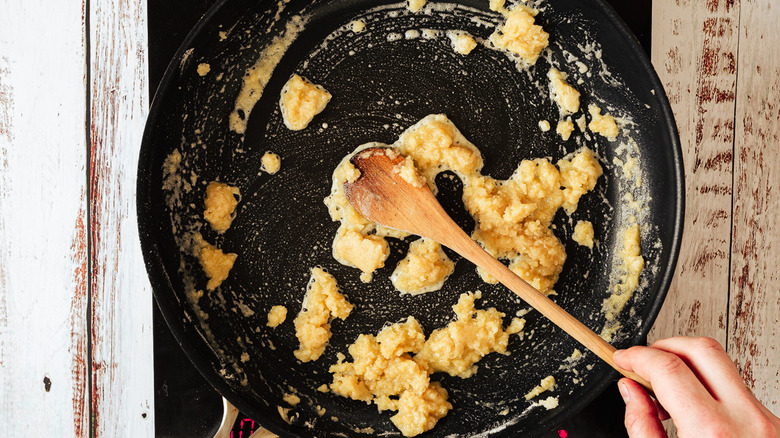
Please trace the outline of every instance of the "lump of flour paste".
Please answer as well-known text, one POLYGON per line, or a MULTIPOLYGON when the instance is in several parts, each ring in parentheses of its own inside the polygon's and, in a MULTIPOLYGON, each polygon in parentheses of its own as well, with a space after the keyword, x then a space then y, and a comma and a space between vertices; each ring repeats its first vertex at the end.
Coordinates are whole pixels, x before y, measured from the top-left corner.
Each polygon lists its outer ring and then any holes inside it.
POLYGON ((223 281, 228 277, 230 272, 237 257, 236 253, 225 253, 220 249, 206 241, 202 237, 200 233, 194 235, 194 246, 195 254, 199 259, 201 265, 208 279, 207 290, 213 290, 220 286, 223 281))
POLYGON ((440 244, 429 239, 421 238, 411 243, 406 257, 398 263, 390 278, 395 288, 403 294, 405 293, 416 295, 441 289, 445 280, 454 270, 454 264, 443 251, 440 244))
POLYGON ((287 127, 292 130, 301 130, 307 127, 316 115, 323 111, 331 98, 331 94, 321 86, 312 83, 295 74, 288 81, 283 88, 280 99, 280 106, 284 122, 287 127))
POLYGON ((300 348, 294 352, 295 357, 303 362, 307 362, 318 359, 324 351, 331 336, 330 325, 331 318, 345 319, 351 312, 353 307, 339 291, 335 278, 320 268, 313 268, 300 313, 295 317, 294 324, 300 348))
POLYGON ((506 50, 520 56, 528 65, 534 65, 539 57, 541 51, 548 46, 549 34, 543 30, 541 26, 534 24, 537 11, 526 6, 518 5, 509 13, 503 26, 490 36, 490 40, 495 47, 506 50))
POLYGON ((477 372, 476 363, 485 355, 495 352, 505 354, 509 335, 521 332, 524 321, 515 318, 505 331, 502 326, 504 314, 492 308, 486 310, 475 308, 474 301, 482 296, 480 292, 462 294, 457 304, 453 306, 457 319, 443 328, 437 329, 426 339, 422 328, 417 320, 413 317, 384 328, 377 335, 363 334, 347 349, 354 362, 346 362, 344 354, 338 353, 338 362, 329 368, 334 377, 329 389, 337 395, 375 404, 380 412, 385 410, 398 411, 390 419, 404 436, 411 437, 429 430, 452 409, 447 392, 439 383, 430 380, 430 375, 436 372, 446 372, 451 375, 466 378, 477 372))
POLYGON ((232 222, 240 193, 239 189, 223 183, 216 182, 212 182, 208 184, 206 191, 204 217, 211 225, 214 230, 220 233, 224 233, 230 226, 232 222))

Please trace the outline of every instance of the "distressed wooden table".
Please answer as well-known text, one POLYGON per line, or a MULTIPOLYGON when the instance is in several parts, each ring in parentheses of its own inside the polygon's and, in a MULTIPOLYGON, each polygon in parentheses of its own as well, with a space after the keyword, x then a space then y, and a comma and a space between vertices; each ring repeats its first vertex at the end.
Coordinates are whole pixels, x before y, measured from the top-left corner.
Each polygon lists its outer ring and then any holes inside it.
MULTIPOLYGON (((136 159, 148 106, 146 5, 144 0, 27 0, 0 0, 0 432, 5 436, 152 436, 154 429, 151 323, 152 297, 141 258, 135 220, 134 198, 136 159)), ((675 280, 650 340, 676 335, 709 335, 725 345, 748 386, 776 414, 780 413, 780 290, 777 266, 780 262, 780 195, 771 191, 780 185, 780 53, 776 27, 780 20, 780 4, 772 0, 654 0, 652 58, 674 108, 684 151, 687 190, 685 235, 675 280)))

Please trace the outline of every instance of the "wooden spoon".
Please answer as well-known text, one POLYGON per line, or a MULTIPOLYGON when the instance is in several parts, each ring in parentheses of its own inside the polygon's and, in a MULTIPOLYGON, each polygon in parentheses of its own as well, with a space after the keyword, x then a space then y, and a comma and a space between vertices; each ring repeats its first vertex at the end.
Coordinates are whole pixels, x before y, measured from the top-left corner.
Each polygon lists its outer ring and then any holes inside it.
POLYGON ((404 157, 386 148, 368 148, 355 155, 351 161, 361 174, 357 181, 344 183, 344 190, 350 204, 367 219, 384 226, 428 238, 448 247, 489 273, 529 304, 623 375, 637 382, 652 392, 650 383, 635 373, 618 368, 613 359, 613 354, 616 349, 579 321, 514 273, 475 242, 449 217, 419 174, 414 175, 417 179, 410 178, 408 173, 401 173, 404 157))

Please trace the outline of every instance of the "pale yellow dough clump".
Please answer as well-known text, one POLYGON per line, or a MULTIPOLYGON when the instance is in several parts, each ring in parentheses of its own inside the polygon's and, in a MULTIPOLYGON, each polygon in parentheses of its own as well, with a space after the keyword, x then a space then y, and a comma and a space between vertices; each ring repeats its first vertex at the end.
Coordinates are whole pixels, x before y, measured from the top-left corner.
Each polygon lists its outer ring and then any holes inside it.
POLYGON ((427 0, 407 0, 407 7, 410 11, 415 12, 419 12, 424 7, 427 2, 427 0))
MULTIPOLYGON (((432 189, 436 190, 434 181, 437 174, 446 170, 454 171, 464 183, 463 200, 465 206, 477 223, 472 235, 493 256, 510 261, 510 269, 544 293, 551 293, 566 258, 564 247, 549 227, 555 212, 562 206, 570 215, 576 208, 580 197, 594 188, 602 169, 592 151, 585 147, 571 156, 559 161, 557 167, 545 159, 523 160, 509 180, 500 181, 481 174, 483 159, 478 149, 465 138, 445 115, 430 115, 408 129, 392 147, 399 153, 410 159, 432 189)), ((331 195, 326 200, 332 219, 342 222, 334 242, 334 257, 345 265, 360 267, 365 275, 371 268, 384 266, 387 252, 378 250, 385 236, 404 237, 403 233, 393 232, 368 221, 349 205, 343 190, 344 181, 359 177, 359 172, 349 162, 350 155, 344 159, 334 172, 331 195), (362 243, 361 236, 378 247, 374 250, 349 251, 346 258, 341 240, 349 238, 362 243)), ((361 146, 358 150, 373 146, 387 146, 376 143, 361 146)), ((493 283, 495 279, 483 274, 483 280, 493 283)), ((417 275, 435 277, 419 270, 417 275)))
POLYGON ((194 236, 196 254, 205 273, 208 278, 207 287, 208 290, 214 290, 228 277, 230 272, 237 257, 236 253, 225 253, 220 249, 204 240, 199 233, 194 236))
POLYGON ((261 158, 261 169, 266 172, 272 175, 276 173, 280 170, 281 164, 281 158, 277 154, 270 152, 266 152, 261 158))
POLYGON ((336 260, 345 265, 355 267, 361 270, 363 274, 360 278, 365 282, 370 282, 374 271, 384 266, 384 263, 389 254, 390 249, 387 241, 380 236, 374 235, 364 235, 355 228, 341 227, 333 243, 333 255, 336 260))
POLYGON ((572 237, 574 241, 581 245, 592 249, 594 242, 594 231, 592 223, 589 221, 578 221, 575 227, 572 237))
POLYGON ((307 362, 318 359, 322 355, 331 336, 330 321, 333 318, 345 319, 351 312, 353 307, 339 291, 335 278, 331 275, 319 268, 312 268, 311 277, 307 287, 307 292, 304 298, 301 312, 297 316, 294 321, 296 336, 299 341, 299 349, 294 352, 295 357, 303 362, 307 362))
POLYGON ((535 64, 542 50, 548 46, 549 34, 543 30, 541 26, 534 24, 536 12, 536 10, 520 5, 514 8, 507 16, 506 21, 501 28, 490 36, 490 40, 495 47, 507 50, 520 56, 524 61, 530 65, 535 64))
POLYGON ((316 115, 323 111, 331 98, 331 94, 321 86, 312 83, 295 74, 288 81, 285 85, 282 90, 280 101, 280 106, 284 122, 287 127, 292 130, 301 130, 307 127, 316 115))
POLYGON ((267 317, 267 326, 274 328, 278 326, 283 323, 286 319, 287 315, 287 307, 280 305, 274 305, 269 311, 267 317))
POLYGON ((615 139, 619 133, 619 129, 613 116, 604 114, 603 116, 601 113, 601 109, 597 106, 592 104, 588 106, 588 111, 591 116, 591 121, 588 125, 588 127, 592 132, 597 133, 611 140, 615 139))
POLYGON ((558 122, 556 129, 556 133, 565 141, 569 140, 571 134, 574 130, 574 125, 571 119, 571 117, 567 117, 567 118, 558 122))
POLYGON ((461 32, 448 32, 448 37, 449 37, 454 51, 459 54, 464 55, 468 55, 477 45, 476 41, 470 33, 459 31, 461 32))
POLYGON ((198 75, 202 77, 206 75, 210 72, 210 65, 207 63, 200 63, 197 68, 197 71, 198 75))
POLYGON ((234 217, 234 212, 238 202, 237 196, 241 196, 238 187, 233 187, 223 183, 215 182, 210 182, 206 189, 204 218, 209 222, 214 230, 220 233, 224 233, 230 226, 234 217))
POLYGON ((529 392, 525 396, 525 400, 530 400, 534 398, 544 392, 552 389, 556 384, 555 380, 553 376, 548 376, 541 380, 540 385, 535 387, 529 392))
POLYGON ((580 103, 579 101, 580 93, 566 82, 567 75, 552 67, 548 72, 549 86, 551 99, 557 104, 562 115, 572 114, 578 112, 580 103))
POLYGON ((351 25, 351 30, 356 33, 360 33, 364 31, 366 26, 366 24, 364 20, 360 19, 359 20, 355 20, 350 23, 351 25))
MULTIPOLYGON (((379 411, 390 410, 399 412, 390 418, 404 436, 414 436, 433 428, 438 420, 445 416, 453 406, 447 401, 447 391, 437 382, 430 382, 430 375, 440 370, 454 376, 469 377, 476 371, 475 363, 489 353, 496 352, 504 354, 510 333, 501 327, 504 314, 493 308, 486 310, 474 308, 474 300, 482 295, 478 292, 461 295, 457 304, 453 308, 458 318, 444 328, 434 331, 426 341, 422 328, 415 318, 409 317, 406 321, 389 326, 380 331, 378 335, 360 335, 348 350, 354 362, 345 362, 346 357, 339 352, 339 362, 329 368, 334 377, 329 389, 336 394, 354 399, 376 404, 379 411)), ((513 322, 512 326, 515 330, 523 325, 513 322)))
POLYGON ((447 256, 437 242, 422 238, 411 243, 406 257, 400 261, 390 278, 394 287, 402 293, 406 293, 414 295, 439 290, 446 279, 454 271, 454 264, 447 256))

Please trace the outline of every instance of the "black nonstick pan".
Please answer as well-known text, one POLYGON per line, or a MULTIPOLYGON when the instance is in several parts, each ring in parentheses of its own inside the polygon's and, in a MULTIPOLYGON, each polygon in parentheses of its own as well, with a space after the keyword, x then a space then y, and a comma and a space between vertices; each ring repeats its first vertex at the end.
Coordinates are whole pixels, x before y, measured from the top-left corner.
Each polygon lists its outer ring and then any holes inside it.
MULTIPOLYGON (((507 179, 522 159, 548 157, 555 161, 585 145, 596 151, 605 172, 594 191, 584 196, 572 217, 560 210, 554 221, 556 235, 565 243, 568 256, 552 299, 598 333, 606 326, 602 303, 614 287, 623 230, 634 221, 640 223, 642 254, 647 262, 638 289, 616 320, 620 323, 612 342, 617 348, 643 342, 661 306, 673 274, 682 233, 683 175, 679 141, 665 92, 642 49, 609 6, 600 0, 551 0, 538 3, 537 23, 550 33, 551 46, 532 68, 519 68, 514 59, 481 43, 468 57, 453 52, 446 31, 465 30, 484 42, 504 19, 481 0, 446 3, 432 1, 420 12, 411 12, 402 4, 372 0, 290 1, 226 0, 218 2, 191 32, 169 66, 153 102, 141 148, 138 175, 138 219, 143 252, 157 303, 180 345, 207 380, 235 406, 280 436, 401 436, 385 412, 380 414, 374 406, 316 390, 331 381, 328 369, 361 332, 375 334, 384 326, 415 315, 428 333, 454 319, 451 307, 463 291, 483 291, 478 307, 495 307, 510 316, 529 308, 505 288, 481 282, 472 265, 449 252, 457 267, 441 291, 415 296, 399 296, 387 279, 411 240, 391 240, 392 254, 372 283, 361 283, 358 270, 340 265, 331 256, 331 242, 339 223, 330 221, 323 199, 330 191, 331 173, 342 157, 367 141, 394 142, 402 131, 428 114, 445 113, 485 157, 484 174, 507 179), (355 309, 345 321, 333 320, 331 342, 320 360, 302 364, 291 354, 297 347, 292 320, 300 308, 311 268, 318 265, 332 274, 355 309), (551 65, 567 72, 582 95, 583 109, 593 102, 622 119, 622 135, 615 141, 576 130, 568 142, 554 134, 559 110, 548 98, 546 74, 551 65), (334 95, 326 109, 303 131, 289 131, 282 122, 278 102, 282 86, 294 72, 324 87, 334 95), (240 187, 241 196, 231 228, 217 235, 202 218, 205 186, 213 180, 240 187), (206 291, 206 277, 186 244, 192 232, 238 257, 227 279, 215 291, 206 291), (252 110, 235 108, 246 70, 265 58, 268 69, 267 83, 252 110), (570 239, 577 220, 591 220, 598 242, 591 251, 570 239), (273 304, 287 306, 288 320, 274 330, 266 325, 266 314, 273 304), (261 171, 261 158, 267 150, 282 156, 281 170, 273 176, 261 171), (364 32, 354 32, 350 23, 359 18, 367 24, 364 32), (293 407, 282 398, 294 392, 302 401, 293 407), (630 157, 639 157, 633 173, 623 170, 630 157), (541 131, 539 120, 551 121, 551 131, 541 131), (231 115, 244 129, 231 129, 231 115)), ((469 379, 433 374, 448 391, 453 410, 424 436, 532 436, 548 430, 591 402, 617 375, 587 351, 580 360, 566 360, 579 345, 534 311, 527 313, 524 338, 512 337, 508 355, 490 354, 480 362, 477 374, 469 379), (523 397, 547 375, 555 376, 557 407, 548 410, 523 397)), ((437 180, 440 201, 466 231, 474 227, 460 200, 462 189, 459 180, 443 173, 437 180)))

